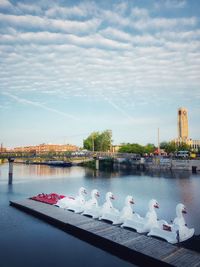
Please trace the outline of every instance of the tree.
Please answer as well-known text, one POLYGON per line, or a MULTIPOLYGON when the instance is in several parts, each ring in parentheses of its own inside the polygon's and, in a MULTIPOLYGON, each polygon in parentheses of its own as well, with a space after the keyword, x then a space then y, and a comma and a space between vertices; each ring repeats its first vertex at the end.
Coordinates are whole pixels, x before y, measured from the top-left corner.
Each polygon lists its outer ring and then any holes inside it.
POLYGON ((177 151, 184 150, 188 150, 189 152, 190 148, 189 145, 188 145, 185 143, 177 144, 173 141, 174 142, 163 142, 160 144, 160 148, 164 149, 167 153, 175 153, 177 151))
POLYGON ((168 147, 168 142, 164 141, 160 143, 160 148, 162 149, 166 149, 167 145, 168 147))
POLYGON ((134 143, 132 144, 128 143, 123 145, 122 146, 119 150, 119 152, 124 153, 130 153, 143 154, 144 152, 144 147, 138 144, 134 143))
POLYGON ((177 146, 177 150, 180 150, 178 151, 183 150, 184 151, 185 150, 186 151, 190 151, 190 146, 185 143, 181 143, 177 146))
POLYGON ((93 151, 106 151, 110 150, 110 149, 112 142, 112 131, 110 130, 106 130, 102 132, 94 132, 89 135, 83 142, 83 147, 86 149, 93 151))
POLYGON ((176 143, 174 142, 168 142, 165 148, 164 148, 167 153, 170 154, 168 153, 172 153, 176 152, 177 148, 176 143))
POLYGON ((148 145, 144 146, 144 153, 148 153, 149 154, 154 152, 156 148, 154 144, 146 144, 148 145))

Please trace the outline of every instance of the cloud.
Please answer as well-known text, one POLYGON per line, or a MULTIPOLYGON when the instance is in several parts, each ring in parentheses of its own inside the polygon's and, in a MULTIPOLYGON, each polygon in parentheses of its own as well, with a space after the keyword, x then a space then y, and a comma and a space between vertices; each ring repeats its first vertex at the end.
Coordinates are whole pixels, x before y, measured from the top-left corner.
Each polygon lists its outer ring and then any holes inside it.
POLYGON ((42 109, 55 113, 59 115, 64 116, 68 118, 78 120, 78 118, 70 114, 63 112, 60 111, 54 108, 48 107, 45 105, 38 102, 36 102, 22 98, 21 98, 17 96, 6 92, 2 92, 1 94, 6 96, 14 100, 19 103, 25 104, 26 105, 30 105, 41 108, 42 109))
POLYGON ((132 26, 133 27, 139 30, 149 30, 170 29, 178 28, 191 27, 195 26, 197 23, 197 19, 196 17, 184 18, 166 18, 160 17, 162 18, 146 18, 135 21, 132 26))
POLYGON ((12 4, 7 0, 1 0, 0 3, 0 8, 8 8, 12 7, 12 4))
POLYGON ((83 9, 79 6, 74 6, 70 8, 64 7, 56 6, 49 9, 45 12, 45 15, 50 18, 54 18, 61 17, 59 18, 74 17, 72 16, 79 17, 87 17, 87 14, 84 9, 83 9))
POLYGON ((136 17, 140 17, 138 18, 144 17, 148 17, 149 15, 149 11, 147 9, 135 7, 135 9, 134 7, 131 11, 131 16, 136 17))
POLYGON ((31 4, 27 4, 20 2, 18 2, 16 6, 17 12, 18 10, 24 12, 22 13, 31 14, 42 14, 42 10, 40 6, 38 5, 31 4))
POLYGON ((47 32, 28 32, 24 33, 17 33, 13 35, 5 34, 0 35, 0 43, 5 44, 24 44, 28 43, 41 45, 46 44, 72 44, 77 46, 88 47, 97 47, 106 49, 129 49, 131 48, 131 44, 126 43, 115 40, 109 39, 104 37, 100 34, 96 34, 85 36, 80 36, 72 34, 53 33, 47 32))
POLYGON ((117 13, 122 15, 125 14, 128 9, 128 2, 123 1, 123 2, 115 4, 114 7, 114 11, 117 13))
POLYGON ((58 98, 68 100, 87 101, 92 105, 102 99, 126 119, 131 121, 131 114, 146 106, 165 106, 171 96, 172 103, 178 94, 185 102, 188 94, 187 88, 192 88, 190 94, 193 99, 200 84, 199 74, 200 64, 200 36, 197 16, 185 17, 178 16, 162 17, 161 13, 156 14, 151 10, 131 5, 128 1, 113 5, 107 4, 105 9, 104 4, 85 2, 78 5, 65 6, 54 2, 51 7, 44 1, 40 4, 29 5, 20 2, 15 6, 25 14, 1 14, 0 55, 1 59, 0 72, 0 88, 2 92, 6 88, 12 99, 21 103, 34 106, 54 112, 61 112, 58 110, 47 106, 41 103, 28 100, 24 97, 20 98, 16 95, 31 92, 36 98, 40 96, 54 99, 58 98))
POLYGON ((84 21, 60 20, 60 19, 54 20, 56 19, 48 19, 43 17, 28 15, 14 15, 0 14, 0 22, 5 26, 9 26, 18 28, 19 27, 25 31, 26 30, 37 31, 46 30, 52 32, 56 31, 60 32, 73 33, 78 33, 91 32, 96 31, 101 22, 97 19, 95 19, 84 21))
POLYGON ((160 0, 160 2, 156 2, 154 5, 155 7, 159 9, 161 8, 176 9, 183 8, 187 5, 187 1, 185 0, 160 0))

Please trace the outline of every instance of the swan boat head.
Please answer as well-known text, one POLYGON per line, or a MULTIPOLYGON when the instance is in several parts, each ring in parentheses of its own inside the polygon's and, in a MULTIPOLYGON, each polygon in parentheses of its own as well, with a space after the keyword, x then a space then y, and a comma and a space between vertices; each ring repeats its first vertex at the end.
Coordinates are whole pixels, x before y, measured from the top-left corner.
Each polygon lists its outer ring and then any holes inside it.
POLYGON ((176 213, 177 217, 182 217, 184 213, 185 215, 187 213, 185 205, 181 203, 179 203, 178 205, 177 203, 176 209, 176 213))
POLYGON ((177 203, 176 210, 176 216, 177 216, 174 220, 174 224, 178 225, 180 227, 184 227, 185 225, 185 220, 183 214, 184 214, 188 213, 186 211, 185 205, 181 203, 179 203, 178 205, 177 203))
POLYGON ((99 191, 97 189, 93 189, 91 192, 91 197, 97 199, 95 198, 100 197, 99 191))
POLYGON ((159 208, 159 204, 158 203, 155 199, 151 199, 149 202, 149 210, 152 211, 155 209, 153 208, 159 208))
POLYGON ((87 192, 85 188, 83 187, 81 187, 78 192, 79 192, 79 196, 83 196, 83 195, 87 194, 87 192))
POLYGON ((115 198, 112 192, 107 192, 106 195, 106 201, 109 202, 112 200, 116 199, 115 198))
POLYGON ((134 201, 132 196, 128 195, 125 199, 125 206, 129 206, 135 203, 134 202, 134 201))

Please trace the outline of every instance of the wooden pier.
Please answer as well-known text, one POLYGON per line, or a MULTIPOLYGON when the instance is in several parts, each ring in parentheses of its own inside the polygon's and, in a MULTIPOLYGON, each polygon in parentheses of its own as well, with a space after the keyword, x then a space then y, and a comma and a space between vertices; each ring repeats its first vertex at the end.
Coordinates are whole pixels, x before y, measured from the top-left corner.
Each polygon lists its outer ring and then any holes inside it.
POLYGON ((117 256, 132 263, 142 266, 174 266, 187 267, 189 266, 200 267, 200 253, 183 248, 179 246, 176 246, 155 238, 140 234, 128 229, 124 229, 117 226, 114 226, 106 222, 97 220, 78 214, 47 204, 28 199, 20 201, 10 201, 10 205, 22 210, 39 218, 40 218, 73 235, 117 256))

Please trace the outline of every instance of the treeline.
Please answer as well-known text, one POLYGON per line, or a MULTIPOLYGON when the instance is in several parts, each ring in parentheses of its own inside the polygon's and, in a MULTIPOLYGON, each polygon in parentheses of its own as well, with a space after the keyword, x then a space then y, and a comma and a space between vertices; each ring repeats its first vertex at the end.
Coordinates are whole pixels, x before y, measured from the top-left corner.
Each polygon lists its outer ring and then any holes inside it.
MULTIPOLYGON (((84 149, 86 149, 92 151, 110 151, 112 146, 112 131, 110 130, 106 130, 102 132, 92 132, 85 140, 84 138, 83 145, 84 149)), ((134 153, 143 155, 144 154, 150 154, 155 152, 157 148, 155 145, 150 143, 145 145, 144 146, 136 143, 125 143, 120 146, 119 152, 122 153, 134 153)), ((174 142, 161 142, 160 145, 160 149, 162 149, 169 154, 170 153, 174 153, 181 150, 186 150, 190 151, 190 147, 186 144, 185 143, 179 144, 179 145, 174 142)))
POLYGON ((157 148, 153 145, 155 144, 148 144, 144 146, 140 145, 136 143, 131 144, 129 143, 125 144, 122 144, 121 148, 119 150, 120 153, 131 153, 142 154, 149 153, 147 154, 154 153, 155 149, 157 148))
MULTIPOLYGON (((135 143, 131 144, 130 143, 126 144, 123 144, 119 150, 119 152, 125 153, 129 153, 146 154, 144 153, 150 154, 155 152, 158 148, 153 144, 148 144, 144 146, 135 143)), ((186 144, 185 143, 179 144, 179 145, 174 142, 162 142, 160 145, 160 149, 162 149, 167 153, 174 153, 178 151, 185 150, 190 151, 190 147, 186 144)))

